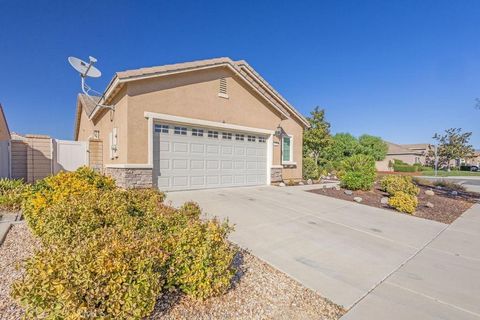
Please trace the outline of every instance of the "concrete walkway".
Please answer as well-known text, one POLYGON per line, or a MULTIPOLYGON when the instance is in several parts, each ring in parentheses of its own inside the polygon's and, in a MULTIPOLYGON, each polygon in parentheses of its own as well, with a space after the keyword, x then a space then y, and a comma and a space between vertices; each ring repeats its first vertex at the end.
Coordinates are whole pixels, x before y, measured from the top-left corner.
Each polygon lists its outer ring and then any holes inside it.
POLYGON ((469 319, 480 319, 480 203, 466 212, 416 255, 403 266, 384 281, 369 294, 355 305, 342 319, 348 320, 353 319, 450 319, 454 320, 469 319))
MULTIPOLYGON (((347 308, 353 307, 352 314, 347 315, 350 319, 361 318, 366 314, 371 320, 377 311, 369 311, 371 303, 370 296, 375 297, 382 293, 377 286, 382 290, 387 285, 385 279, 391 280, 391 287, 398 291, 397 286, 413 283, 411 290, 420 290, 413 285, 422 281, 416 278, 416 269, 407 269, 402 273, 397 273, 402 266, 413 258, 426 265, 423 270, 433 263, 432 267, 438 269, 437 275, 443 270, 452 270, 452 274, 445 278, 435 292, 435 278, 423 282, 432 292, 428 291, 424 295, 434 296, 436 292, 456 293, 466 287, 465 294, 460 295, 458 301, 464 301, 463 308, 476 309, 471 305, 476 298, 469 289, 475 282, 465 283, 467 279, 476 280, 480 272, 472 275, 455 262, 450 266, 443 260, 433 261, 440 253, 453 260, 463 258, 434 249, 424 251, 426 245, 438 247, 454 245, 455 241, 439 240, 429 243, 448 227, 444 224, 370 207, 352 202, 340 200, 306 192, 309 187, 255 187, 220 189, 169 193, 166 200, 177 206, 188 200, 195 200, 208 214, 230 219, 237 227, 230 239, 242 247, 251 250, 253 254, 331 300, 347 308), (459 281, 457 286, 453 281, 459 281)), ((396 292, 397 296, 392 300, 400 301, 410 294, 396 292)), ((425 305, 423 299, 427 299, 422 294, 415 304, 425 305)), ((471 260, 470 271, 475 271, 476 260, 471 260)), ((469 316, 472 314, 455 309, 455 311, 469 316)), ((379 319, 392 318, 382 316, 378 310, 379 319)), ((452 232, 459 232, 457 226, 452 232)), ((435 274, 427 272, 433 278, 435 274)), ((454 233, 449 236, 455 238, 454 233)))

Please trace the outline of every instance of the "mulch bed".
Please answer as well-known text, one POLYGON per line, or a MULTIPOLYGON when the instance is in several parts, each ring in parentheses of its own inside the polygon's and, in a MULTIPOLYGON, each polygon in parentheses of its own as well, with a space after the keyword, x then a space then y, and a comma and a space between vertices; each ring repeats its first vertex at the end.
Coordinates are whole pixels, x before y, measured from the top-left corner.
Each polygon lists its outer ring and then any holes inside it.
MULTIPOLYGON (((171 292, 164 295, 158 300, 154 312, 148 319, 318 319, 331 320, 338 319, 346 312, 343 308, 331 302, 260 260, 246 251, 240 249, 234 262, 238 270, 230 290, 224 295, 201 302, 194 301, 176 292, 171 292)), ((19 266, 21 262, 33 254, 34 250, 40 246, 39 242, 31 233, 25 224, 15 224, 7 235, 5 242, 0 247, 0 320, 7 319, 22 319, 24 311, 9 295, 11 284, 22 275, 23 271, 19 266)))
MULTIPOLYGON (((414 216, 449 224, 457 218, 474 204, 480 201, 480 194, 471 192, 457 191, 459 195, 453 195, 450 193, 454 190, 444 188, 440 189, 432 188, 428 186, 419 185, 420 191, 418 198, 418 206, 414 216), (431 196, 426 195, 425 191, 430 189, 434 191, 435 195, 431 196), (427 202, 434 204, 432 208, 426 206, 427 202)), ((353 191, 353 195, 346 195, 344 189, 337 190, 334 188, 327 188, 311 190, 309 192, 332 197, 349 201, 354 201, 353 197, 361 197, 363 200, 361 204, 379 208, 387 209, 395 212, 400 213, 386 204, 381 204, 381 198, 389 195, 378 188, 379 184, 378 181, 372 191, 353 191)))

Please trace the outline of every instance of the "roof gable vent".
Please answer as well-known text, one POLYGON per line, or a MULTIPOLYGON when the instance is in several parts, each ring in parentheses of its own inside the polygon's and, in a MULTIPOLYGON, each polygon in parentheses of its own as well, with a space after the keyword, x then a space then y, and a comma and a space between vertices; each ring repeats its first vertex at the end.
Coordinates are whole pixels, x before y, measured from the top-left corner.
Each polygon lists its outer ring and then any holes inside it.
POLYGON ((224 98, 229 98, 227 91, 227 83, 226 79, 222 77, 222 78, 219 79, 219 91, 218 96, 224 98))

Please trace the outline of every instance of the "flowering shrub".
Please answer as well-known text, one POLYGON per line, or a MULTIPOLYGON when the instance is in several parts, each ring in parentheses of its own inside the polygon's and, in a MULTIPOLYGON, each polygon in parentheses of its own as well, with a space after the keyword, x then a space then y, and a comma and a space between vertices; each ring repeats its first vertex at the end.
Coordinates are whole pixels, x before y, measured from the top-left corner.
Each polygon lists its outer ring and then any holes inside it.
POLYGON ((389 175, 384 177, 381 181, 381 186, 382 190, 388 193, 391 197, 398 192, 403 192, 415 196, 419 194, 419 188, 413 183, 413 179, 409 176, 393 175, 389 175))
POLYGON ((60 174, 46 179, 34 186, 24 206, 26 220, 33 231, 42 241, 44 248, 27 261, 25 276, 15 283, 12 294, 24 307, 30 318, 56 318, 83 319, 87 318, 138 319, 148 316, 162 290, 173 287, 178 288, 191 297, 201 299, 224 293, 228 289, 235 270, 231 267, 235 251, 227 240, 228 233, 233 229, 226 222, 222 223, 216 220, 200 219, 201 211, 196 203, 190 202, 177 209, 163 204, 164 194, 152 189, 138 190, 124 190, 115 188, 112 180, 82 167, 78 172, 60 174))
POLYGON ((397 192, 393 195, 393 196, 389 198, 388 203, 390 206, 401 212, 412 214, 414 214, 415 211, 418 204, 418 200, 416 196, 401 191, 397 192))

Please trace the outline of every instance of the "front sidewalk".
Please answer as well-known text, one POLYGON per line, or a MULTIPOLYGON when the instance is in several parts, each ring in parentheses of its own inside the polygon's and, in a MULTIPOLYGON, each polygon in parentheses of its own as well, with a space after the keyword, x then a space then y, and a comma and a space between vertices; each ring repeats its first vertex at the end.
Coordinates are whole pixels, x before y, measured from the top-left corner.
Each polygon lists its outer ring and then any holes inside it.
POLYGON ((356 303, 342 319, 346 320, 403 319, 450 319, 454 320, 469 319, 480 319, 480 204, 476 204, 436 237, 422 250, 379 285, 360 301, 356 303))

